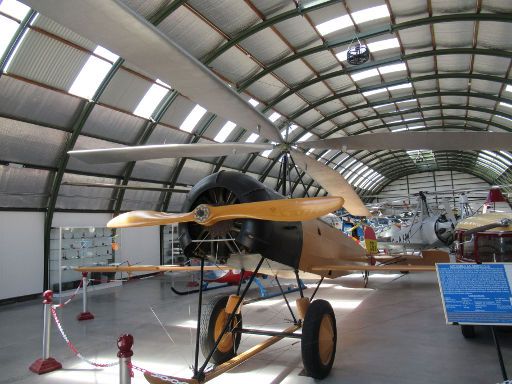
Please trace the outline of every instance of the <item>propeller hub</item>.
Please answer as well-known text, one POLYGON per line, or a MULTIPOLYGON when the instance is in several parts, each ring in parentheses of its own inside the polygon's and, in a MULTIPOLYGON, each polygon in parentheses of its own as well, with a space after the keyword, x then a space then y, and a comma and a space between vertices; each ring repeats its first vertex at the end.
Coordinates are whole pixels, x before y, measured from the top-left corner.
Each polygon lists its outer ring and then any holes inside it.
POLYGON ((202 204, 201 204, 194 209, 194 215, 195 221, 199 223, 203 223, 209 219, 210 215, 210 210, 206 205, 202 204))

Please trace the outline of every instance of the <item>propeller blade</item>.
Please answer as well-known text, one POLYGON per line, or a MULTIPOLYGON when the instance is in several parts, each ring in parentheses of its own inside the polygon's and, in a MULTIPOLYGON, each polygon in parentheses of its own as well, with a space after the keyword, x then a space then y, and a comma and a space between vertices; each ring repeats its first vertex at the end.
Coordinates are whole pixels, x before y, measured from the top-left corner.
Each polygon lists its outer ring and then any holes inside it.
POLYGON ((127 147, 100 149, 70 151, 68 154, 78 159, 91 164, 110 163, 135 161, 166 158, 199 157, 215 157, 231 155, 253 153, 273 149, 275 145, 269 144, 226 143, 207 144, 203 143, 197 143, 195 144, 168 144, 127 147))
POLYGON ((296 144, 300 147, 305 148, 349 150, 437 150, 479 150, 483 149, 492 150, 512 150, 512 135, 506 132, 432 132, 396 132, 378 133, 357 135, 314 141, 307 141, 296 144))
POLYGON ((198 103, 210 112, 224 117, 247 129, 259 134, 270 140, 281 142, 282 138, 279 131, 265 116, 250 105, 237 93, 215 74, 162 32, 120 1, 88 0, 24 0, 23 2, 51 19, 84 37, 115 53, 130 63, 168 84, 181 93, 198 103))
POLYGON ((335 196, 342 196, 345 201, 344 208, 351 214, 355 216, 370 216, 370 213, 367 208, 352 187, 340 174, 329 167, 304 154, 301 152, 292 148, 291 152, 294 162, 307 173, 332 195, 335 196))
POLYGON ((151 211, 138 210, 129 212, 119 215, 112 219, 107 223, 107 227, 112 228, 120 228, 139 227, 165 225, 175 223, 194 221, 194 212, 184 213, 170 213, 151 211))
POLYGON ((337 210, 343 206, 344 199, 340 197, 330 197, 325 197, 290 199, 282 199, 222 206, 214 206, 203 204, 195 208, 192 212, 176 214, 152 211, 134 211, 125 213, 116 217, 108 222, 107 226, 113 228, 119 228, 153 226, 193 221, 199 224, 207 226, 212 225, 220 221, 236 219, 253 219, 290 222, 311 220, 337 210))

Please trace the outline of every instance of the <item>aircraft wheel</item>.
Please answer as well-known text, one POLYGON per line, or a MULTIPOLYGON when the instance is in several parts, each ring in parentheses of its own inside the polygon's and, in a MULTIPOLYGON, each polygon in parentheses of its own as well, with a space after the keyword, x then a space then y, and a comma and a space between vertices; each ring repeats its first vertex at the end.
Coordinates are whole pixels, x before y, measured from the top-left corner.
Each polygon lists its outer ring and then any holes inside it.
MULTIPOLYGON (((200 342, 202 354, 206 358, 214 348, 217 339, 221 333, 230 315, 225 310, 229 296, 218 296, 212 298, 203 306, 202 311, 200 329, 200 342)), ((236 352, 240 343, 241 333, 235 334, 229 330, 222 338, 217 348, 213 354, 211 360, 215 364, 220 364, 236 356, 236 352)), ((242 315, 238 314, 233 319, 230 329, 237 327, 242 327, 242 315)))
POLYGON ((466 339, 471 339, 476 337, 475 327, 472 325, 462 325, 460 326, 462 334, 466 339))
POLYGON ((312 302, 307 310, 303 324, 301 346, 303 364, 307 374, 316 379, 323 379, 330 373, 334 360, 336 351, 337 335, 336 322, 334 312, 329 302, 325 300, 318 299, 312 302))

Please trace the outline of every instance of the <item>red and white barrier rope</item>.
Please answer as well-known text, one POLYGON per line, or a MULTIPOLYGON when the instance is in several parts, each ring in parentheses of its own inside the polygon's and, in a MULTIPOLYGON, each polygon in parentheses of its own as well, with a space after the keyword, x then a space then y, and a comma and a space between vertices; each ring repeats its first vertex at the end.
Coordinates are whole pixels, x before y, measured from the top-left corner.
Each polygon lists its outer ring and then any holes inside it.
POLYGON ((61 308, 65 306, 71 302, 79 292, 82 287, 83 283, 83 280, 81 280, 78 286, 75 291, 68 300, 67 299, 64 303, 58 304, 53 305, 54 308, 61 308))
POLYGON ((55 307, 51 307, 51 312, 54 320, 63 338, 66 342, 71 351, 80 359, 85 362, 93 366, 98 367, 102 367, 102 368, 115 366, 119 364, 118 361, 110 363, 102 363, 104 364, 94 362, 86 358, 78 352, 77 348, 73 345, 67 336, 57 315, 55 307))

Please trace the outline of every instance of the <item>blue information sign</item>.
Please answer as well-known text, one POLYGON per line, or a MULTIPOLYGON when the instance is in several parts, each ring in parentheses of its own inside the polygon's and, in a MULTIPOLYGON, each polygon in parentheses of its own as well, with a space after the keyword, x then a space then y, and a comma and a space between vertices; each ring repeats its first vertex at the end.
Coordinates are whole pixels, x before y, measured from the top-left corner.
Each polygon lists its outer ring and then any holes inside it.
POLYGON ((512 325, 512 294, 511 290, 512 272, 512 264, 506 263, 472 264, 451 263, 449 264, 437 264, 437 272, 447 323, 494 325, 512 325))

